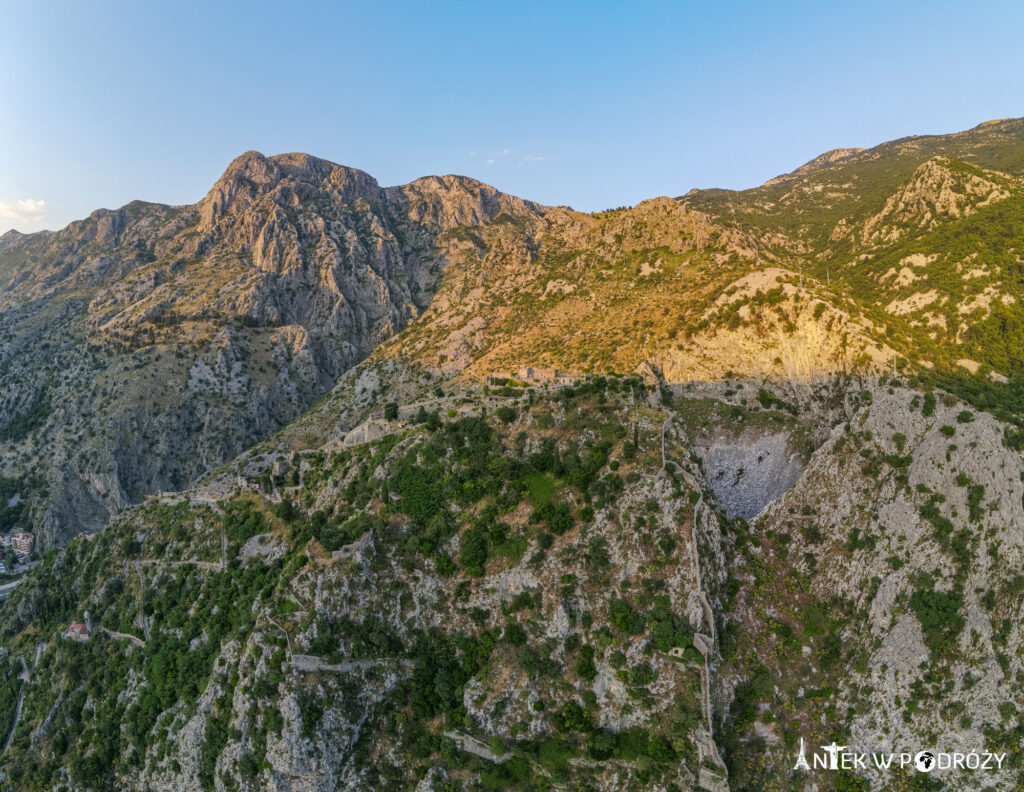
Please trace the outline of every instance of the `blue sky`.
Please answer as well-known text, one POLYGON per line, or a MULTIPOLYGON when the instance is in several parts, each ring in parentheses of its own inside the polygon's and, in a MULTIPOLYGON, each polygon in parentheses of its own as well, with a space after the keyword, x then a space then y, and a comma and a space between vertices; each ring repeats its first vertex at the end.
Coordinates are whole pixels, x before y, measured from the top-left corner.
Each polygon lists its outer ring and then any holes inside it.
POLYGON ((198 200, 239 152, 304 151, 368 171, 386 186, 434 173, 461 173, 534 200, 595 210, 698 187, 748 188, 833 147, 871 145, 908 134, 959 131, 988 119, 1024 115, 1024 4, 1017 2, 642 2, 289 2, 0 0, 0 230, 58 228, 98 207, 116 207, 134 199, 184 204, 198 200))

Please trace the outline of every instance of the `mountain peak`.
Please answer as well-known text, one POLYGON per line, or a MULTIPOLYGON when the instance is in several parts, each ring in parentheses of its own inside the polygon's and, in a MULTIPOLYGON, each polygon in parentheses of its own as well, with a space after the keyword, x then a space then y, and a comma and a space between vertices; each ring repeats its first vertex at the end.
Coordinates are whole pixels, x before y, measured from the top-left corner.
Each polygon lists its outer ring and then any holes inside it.
MULTIPOLYGON (((248 151, 233 160, 199 205, 204 228, 209 229, 218 220, 231 211, 242 211, 258 202, 266 195, 284 187, 302 198, 308 197, 315 192, 325 192, 339 203, 351 203, 361 197, 373 203, 380 198, 380 186, 374 178, 363 171, 347 167, 301 152, 279 154, 268 157, 257 151, 248 151)), ((281 203, 288 202, 282 194, 281 203)))
POLYGON ((769 187, 789 182, 817 170, 846 161, 865 151, 865 148, 837 148, 828 151, 816 157, 789 173, 780 175, 763 183, 760 187, 769 187))

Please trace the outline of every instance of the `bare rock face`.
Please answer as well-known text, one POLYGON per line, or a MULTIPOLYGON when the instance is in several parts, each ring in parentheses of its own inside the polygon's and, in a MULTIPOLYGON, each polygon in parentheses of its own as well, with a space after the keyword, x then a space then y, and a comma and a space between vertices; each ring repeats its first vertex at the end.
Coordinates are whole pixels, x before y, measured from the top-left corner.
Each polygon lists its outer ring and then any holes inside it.
POLYGON ((797 273, 777 267, 769 267, 751 272, 732 282, 702 312, 701 329, 691 337, 666 345, 651 355, 651 361, 659 367, 669 383, 718 380, 732 376, 781 378, 793 382, 805 382, 829 378, 837 372, 849 371, 859 366, 879 367, 894 356, 893 350, 871 338, 872 322, 835 305, 825 291, 803 280, 797 273))
POLYGON ((136 202, 114 211, 100 210, 54 234, 5 234, 0 251, 0 428, 0 474, 20 480, 43 546, 62 543, 78 532, 98 530, 112 514, 154 491, 180 489, 294 419, 334 386, 340 375, 424 311, 460 241, 441 238, 445 231, 489 222, 498 216, 535 216, 546 210, 461 176, 430 177, 402 187, 383 188, 368 174, 304 154, 264 155, 249 151, 233 161, 205 198, 193 207, 172 207, 136 202))
POLYGON ((756 516, 770 503, 787 491, 801 475, 805 462, 798 451, 792 447, 787 434, 746 431, 738 437, 721 436, 707 448, 697 450, 704 462, 706 476, 724 510, 729 516, 750 519, 756 516))

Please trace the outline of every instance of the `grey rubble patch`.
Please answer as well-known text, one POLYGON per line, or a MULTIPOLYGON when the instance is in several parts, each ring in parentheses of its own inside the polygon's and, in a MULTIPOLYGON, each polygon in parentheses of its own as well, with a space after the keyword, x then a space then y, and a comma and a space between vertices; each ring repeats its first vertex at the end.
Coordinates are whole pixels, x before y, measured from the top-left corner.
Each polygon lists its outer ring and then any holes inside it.
POLYGON ((732 517, 752 518, 758 515, 766 506, 786 492, 799 478, 805 466, 804 459, 790 447, 787 433, 755 434, 748 432, 734 438, 719 436, 705 449, 699 449, 711 487, 726 513, 732 517))

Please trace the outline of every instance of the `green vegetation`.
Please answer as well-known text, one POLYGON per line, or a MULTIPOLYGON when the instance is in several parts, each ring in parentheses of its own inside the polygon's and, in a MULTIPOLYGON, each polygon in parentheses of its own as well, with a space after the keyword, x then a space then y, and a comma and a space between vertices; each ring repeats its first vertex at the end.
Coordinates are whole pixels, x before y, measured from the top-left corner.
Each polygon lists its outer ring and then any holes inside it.
MULTIPOLYGON (((668 789, 700 774, 693 731, 702 724, 704 660, 694 631, 714 636, 710 668, 730 684, 714 688, 717 734, 735 790, 790 789, 797 781, 776 770, 801 737, 820 745, 859 729, 892 729, 886 715, 868 712, 877 651, 888 625, 870 624, 877 600, 897 587, 892 614, 915 613, 933 657, 896 707, 916 730, 932 716, 926 704, 953 689, 966 695, 971 681, 948 675, 965 625, 963 589, 980 552, 999 570, 1008 549, 988 519, 985 487, 960 474, 956 496, 909 483, 924 425, 960 442, 934 463, 954 474, 991 413, 1006 423, 1005 445, 1024 449, 1024 301, 1021 294, 1024 200, 1016 183, 1000 182, 1011 195, 948 217, 926 197, 899 206, 929 205, 928 218, 895 215, 886 204, 934 154, 957 202, 959 180, 995 178, 978 167, 1023 168, 1003 133, 975 131, 957 139, 922 138, 754 191, 688 195, 689 211, 669 200, 574 220, 571 237, 543 217, 510 209, 489 224, 424 235, 388 229, 409 250, 428 238, 452 261, 414 301, 421 309, 439 287, 445 321, 418 321, 375 354, 424 366, 413 378, 384 371, 376 394, 394 433, 366 445, 332 451, 301 451, 356 415, 342 393, 267 446, 277 461, 258 476, 259 492, 238 493, 214 507, 148 504, 92 540, 48 557, 0 615, 0 633, 19 658, 46 639, 49 653, 27 698, 29 725, 54 714, 45 732, 19 729, 6 760, 15 789, 101 788, 182 766, 174 736, 199 716, 198 786, 231 789, 265 786, 271 736, 299 733, 316 753, 331 724, 359 724, 359 738, 343 749, 365 788, 411 789, 436 768, 435 789, 668 789), (482 319, 465 382, 484 364, 513 369, 524 362, 588 373, 689 361, 688 337, 727 330, 759 337, 797 333, 810 315, 821 333, 859 344, 845 315, 898 354, 888 387, 916 387, 908 408, 927 420, 867 431, 848 410, 868 407, 870 393, 846 364, 833 392, 815 382, 806 398, 775 377, 791 363, 780 349, 769 378, 726 385, 728 402, 663 387, 650 394, 639 376, 600 375, 576 387, 527 387, 511 378, 495 383, 487 404, 424 371, 445 368, 451 333, 482 319), (711 442, 727 428, 752 435, 782 432, 803 461, 828 437, 829 484, 813 479, 751 523, 721 515, 690 443, 711 442), (925 529, 926 576, 885 508, 893 497, 915 505, 925 529), (754 269, 744 236, 792 272, 735 299, 730 285, 754 269), (55 637, 87 608, 105 629, 146 638, 143 645, 99 633, 82 646, 55 637), (399 423, 395 384, 412 385, 446 400, 399 423), (490 762, 465 749, 452 732, 484 742, 505 761, 490 762), (515 250, 527 250, 541 278, 523 281, 515 250), (845 432, 813 422, 847 412, 845 432), (940 297, 915 309, 914 296, 934 290, 940 297), (220 532, 227 538, 227 570, 220 567, 220 532), (668 461, 662 466, 660 426, 665 425, 668 461), (957 362, 964 357, 980 364, 972 376, 957 362), (574 328, 552 345, 552 326, 574 328), (288 694, 299 708, 276 706, 288 694)), ((190 314, 177 305, 132 329, 130 366, 153 377, 148 361, 170 352, 190 314)), ((1011 678, 1017 582, 1008 578, 976 593, 992 616, 996 660, 1011 678)), ((24 470, 37 463, 51 405, 44 395, 0 428, 0 440, 26 443, 24 470)), ((0 520, 9 527, 37 513, 41 484, 15 473, 0 482, 0 520)), ((343 208, 359 241, 379 243, 374 206, 343 208)), ((994 729, 988 715, 942 710, 945 722, 994 729)), ((1011 707, 988 741, 1016 743, 1011 707)), ((843 772, 823 789, 866 789, 866 780, 843 772)), ((207 458, 231 456, 239 438, 227 437, 207 458)), ((159 248, 142 241, 136 263, 154 263, 159 248)), ((245 316, 234 325, 251 340, 259 322, 245 316)), ((299 232, 296 243, 311 254, 320 243, 299 232)), ((0 700, 13 696, 9 661, 0 700)), ((98 380, 103 400, 122 396, 98 380)), ((82 472, 103 473, 101 458, 82 472)))
POLYGON ((0 476, 0 533, 8 533, 19 527, 25 527, 22 522, 26 514, 28 487, 24 479, 0 476))
MULTIPOLYGON (((50 554, 36 573, 39 591, 30 610, 4 609, 0 628, 6 642, 47 636, 53 656, 27 698, 30 722, 55 707, 52 731, 42 745, 30 744, 27 730, 12 745, 11 771, 25 789, 47 789, 65 766, 74 784, 99 790, 114 788, 126 772, 140 772, 154 761, 181 764, 174 737, 204 698, 198 786, 260 783, 270 738, 290 728, 275 707, 286 689, 294 693, 301 713, 300 734, 316 742, 329 718, 369 716, 366 732, 410 757, 409 773, 437 765, 470 773, 485 789, 532 789, 540 778, 560 786, 583 777, 577 762, 597 763, 641 786, 669 778, 679 762, 696 762, 690 734, 700 720, 698 692, 702 658, 692 645, 693 627, 666 590, 664 579, 689 551, 661 521, 661 506, 651 497, 637 514, 620 513, 620 495, 660 466, 660 435, 621 429, 620 415, 631 407, 632 395, 603 377, 580 388, 535 397, 532 409, 547 415, 556 403, 568 418, 529 449, 501 416, 418 423, 370 444, 338 451, 294 453, 280 469, 259 476, 261 492, 237 494, 213 506, 151 502, 89 542, 78 540, 62 555, 50 554), (607 598, 610 551, 602 535, 587 536, 579 558, 564 558, 576 532, 591 531, 598 513, 640 536, 655 535, 635 589, 607 598), (593 684, 609 652, 631 707, 658 707, 651 686, 666 679, 679 689, 672 709, 643 726, 620 731, 600 728, 593 684), (476 731, 476 716, 464 693, 472 680, 497 716, 515 710, 514 738, 496 748, 513 756, 494 765, 448 746, 446 730, 476 731), (536 570, 549 563, 565 568, 558 591, 526 590, 504 596, 493 613, 469 604, 490 591, 494 573, 520 563, 536 570), (409 573, 434 577, 446 615, 439 627, 426 629, 414 619, 409 573), (143 615, 149 632, 142 646, 98 632, 84 645, 55 637, 86 610, 105 628, 143 638, 143 615), (326 670, 297 672, 290 665, 293 651, 325 664, 370 663, 359 681, 326 670), (545 637, 543 624, 556 607, 571 615, 569 633, 563 644, 545 637), (524 704, 493 681, 507 674, 526 679, 538 698, 524 704), (524 712, 542 721, 542 737, 525 738, 524 712), (362 696, 390 678, 383 703, 367 705, 362 696), (274 547, 272 555, 242 558, 242 548, 274 547), (350 597, 369 598, 371 611, 342 606, 350 597), (630 666, 623 651, 636 644, 645 659, 630 666), (312 580, 321 580, 323 609, 312 603, 312 580), (220 532, 227 540, 227 570, 220 568, 220 532), (224 764, 225 748, 241 740, 237 757, 224 764), (634 452, 630 461, 620 453, 628 441, 634 452)), ((680 506, 691 503, 677 474, 671 484, 680 506)), ((386 770, 378 778, 405 778, 405 770, 386 770)))
POLYGON ((0 427, 0 442, 8 442, 15 443, 25 439, 36 429, 44 424, 52 412, 52 405, 48 397, 35 400, 32 406, 10 419, 7 423, 0 427))
POLYGON ((0 746, 10 732, 14 717, 21 684, 17 677, 21 671, 21 662, 4 653, 0 658, 0 746))
POLYGON ((940 592, 928 588, 928 582, 926 581, 914 591, 910 599, 910 605, 921 624, 926 645, 936 655, 942 655, 952 650, 958 637, 966 622, 959 612, 963 605, 963 596, 957 592, 940 592))

